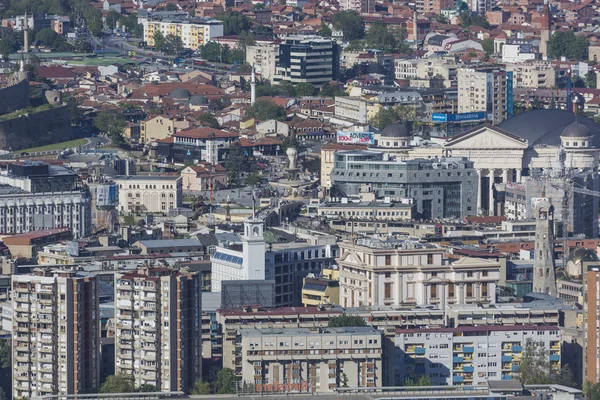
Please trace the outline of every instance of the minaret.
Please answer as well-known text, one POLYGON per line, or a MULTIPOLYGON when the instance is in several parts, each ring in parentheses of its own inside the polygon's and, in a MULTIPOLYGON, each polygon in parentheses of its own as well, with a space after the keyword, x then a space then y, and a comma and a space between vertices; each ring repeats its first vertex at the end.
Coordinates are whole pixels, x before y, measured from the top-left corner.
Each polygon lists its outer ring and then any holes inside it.
POLYGON ((414 48, 417 52, 418 50, 418 33, 417 18, 416 3, 415 5, 415 9, 413 13, 413 32, 414 44, 414 48))
POLYGON ((256 76, 254 67, 252 67, 251 78, 251 105, 255 105, 254 104, 256 100, 256 76))
POLYGON ((554 244, 553 226, 554 224, 554 208, 547 198, 541 198, 535 207, 536 229, 533 276, 533 292, 540 293, 545 293, 557 297, 557 292, 555 273, 554 244))
POLYGON ((24 19, 23 29, 24 35, 24 47, 23 51, 24 53, 28 53, 29 51, 29 44, 28 25, 28 19, 27 12, 25 12, 24 19))

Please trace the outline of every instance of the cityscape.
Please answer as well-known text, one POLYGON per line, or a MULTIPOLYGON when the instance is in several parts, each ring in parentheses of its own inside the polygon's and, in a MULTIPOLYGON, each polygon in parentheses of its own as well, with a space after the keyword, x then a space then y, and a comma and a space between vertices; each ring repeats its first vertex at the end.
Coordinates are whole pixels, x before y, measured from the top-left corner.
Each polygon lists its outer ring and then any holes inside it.
POLYGON ((582 0, 2 0, 0 8, 0 400, 310 399, 339 400, 600 400, 600 1, 582 0))

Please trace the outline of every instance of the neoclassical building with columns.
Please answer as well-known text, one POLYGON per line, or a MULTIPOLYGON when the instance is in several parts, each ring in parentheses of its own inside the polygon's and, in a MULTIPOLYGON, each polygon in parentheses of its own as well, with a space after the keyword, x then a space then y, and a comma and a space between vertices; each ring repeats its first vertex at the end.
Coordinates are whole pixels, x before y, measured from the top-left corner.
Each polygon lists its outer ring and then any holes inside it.
POLYGON ((461 134, 450 138, 441 146, 414 147, 408 151, 408 158, 426 158, 446 156, 459 157, 466 157, 472 161, 479 177, 478 194, 478 214, 497 215, 494 204, 494 184, 512 182, 521 183, 523 177, 551 170, 557 171, 562 168, 583 171, 597 171, 600 157, 600 125, 588 118, 560 110, 545 110, 540 109, 524 113, 507 120, 497 126, 483 124, 461 134))

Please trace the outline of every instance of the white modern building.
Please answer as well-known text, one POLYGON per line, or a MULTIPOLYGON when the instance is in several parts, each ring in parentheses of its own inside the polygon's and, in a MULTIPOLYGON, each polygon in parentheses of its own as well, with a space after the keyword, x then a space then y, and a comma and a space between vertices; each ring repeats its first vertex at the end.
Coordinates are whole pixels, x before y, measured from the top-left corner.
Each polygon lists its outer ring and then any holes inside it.
POLYGON ((12 303, 13 325, 12 355, 13 367, 13 398, 18 399, 48 396, 60 394, 69 395, 97 392, 100 384, 99 329, 98 281, 96 277, 79 277, 74 271, 35 270, 32 275, 12 275, 12 303))
MULTIPOLYGON (((275 280, 275 305, 280 306, 290 306, 301 305, 301 295, 303 279, 310 273, 320 273, 322 268, 330 266, 338 253, 335 236, 315 231, 305 231, 299 228, 295 230, 295 237, 303 239, 298 241, 283 241, 266 245, 264 237, 264 222, 257 218, 250 218, 244 222, 244 234, 239 237, 243 246, 217 246, 211 258, 212 268, 212 292, 218 292, 222 291, 222 282, 229 280, 275 280)), ((289 230, 282 232, 282 236, 291 234, 289 230)), ((272 231, 271 235, 277 235, 276 231, 272 231)))
POLYGON ((493 124, 499 124, 507 118, 507 76, 505 71, 490 69, 459 68, 457 73, 458 77, 458 113, 469 113, 484 112, 488 121, 493 124))
POLYGON ((277 58, 279 51, 279 45, 273 42, 264 42, 264 41, 250 46, 246 46, 246 63, 255 67, 256 74, 259 74, 261 79, 264 79, 272 82, 275 75, 276 58, 277 58))
POLYGON ((211 258, 212 268, 212 292, 220 292, 222 288, 222 281, 233 280, 263 280, 267 279, 265 273, 265 252, 264 227, 264 221, 253 217, 244 222, 244 232, 241 236, 242 246, 242 250, 218 246, 211 258))
POLYGON ((527 342, 537 342, 547 352, 552 370, 558 372, 561 366, 561 332, 558 326, 540 325, 513 325, 511 326, 481 326, 453 328, 417 329, 398 329, 395 338, 396 354, 394 366, 397 385, 404 385, 408 379, 417 381, 421 375, 430 378, 433 385, 486 385, 489 380, 518 380, 520 375, 520 366, 527 342))
POLYGON ((201 327, 201 288, 200 275, 163 267, 140 267, 136 271, 115 274, 115 315, 115 373, 131 376, 136 388, 142 385, 152 385, 159 391, 189 391, 201 376, 202 358, 201 327))
POLYGON ((418 305, 433 305, 443 309, 449 304, 495 303, 495 290, 500 277, 500 266, 498 262, 475 258, 462 258, 451 263, 444 259, 444 249, 409 240, 384 241, 376 239, 358 239, 353 242, 340 242, 340 255, 337 261, 340 271, 340 302, 342 306, 347 307, 411 304, 418 305))
POLYGON ((180 206, 182 201, 182 179, 178 176, 156 176, 131 175, 129 176, 118 176, 114 179, 119 189, 119 197, 118 210, 121 212, 167 213, 169 210, 180 206))

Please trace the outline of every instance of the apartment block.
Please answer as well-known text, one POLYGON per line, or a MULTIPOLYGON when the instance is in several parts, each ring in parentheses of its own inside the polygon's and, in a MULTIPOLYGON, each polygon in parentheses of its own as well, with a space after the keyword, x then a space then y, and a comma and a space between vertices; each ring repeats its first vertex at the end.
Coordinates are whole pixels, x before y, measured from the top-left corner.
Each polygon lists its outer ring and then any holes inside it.
POLYGON ((275 67, 277 55, 279 54, 279 46, 275 43, 261 43, 250 46, 246 46, 246 63, 255 67, 256 73, 260 75, 261 78, 269 81, 272 81, 275 75, 275 67))
POLYGON ((134 272, 115 274, 115 288, 116 292, 115 311, 116 334, 115 339, 115 355, 116 359, 115 372, 131 376, 136 387, 146 384, 153 385, 160 391, 188 391, 201 376, 202 351, 201 334, 201 288, 200 275, 163 267, 143 267, 134 272))
POLYGON ((520 375, 520 365, 524 349, 529 339, 542 344, 548 354, 552 369, 557 373, 561 365, 561 332, 557 326, 541 325, 472 327, 419 330, 411 329, 398 329, 395 340, 396 350, 395 374, 398 385, 402 385, 409 379, 417 381, 420 376, 426 376, 432 380, 433 385, 485 385, 490 380, 518 380, 520 375))
POLYGON ((155 45, 154 39, 156 32, 160 32, 164 37, 171 35, 181 38, 184 48, 196 50, 215 38, 223 36, 223 24, 221 21, 209 18, 196 18, 184 19, 175 18, 171 19, 146 19, 142 21, 144 29, 144 39, 149 47, 155 45))
POLYGON ((242 381, 253 383, 259 392, 334 392, 336 388, 341 386, 356 387, 382 387, 382 333, 371 327, 343 327, 345 328, 295 329, 241 329, 237 341, 239 351, 236 355, 236 370, 241 373, 242 381))
POLYGON ((341 0, 339 4, 340 6, 340 10, 345 11, 355 11, 360 14, 361 13, 373 13, 375 10, 375 0, 341 0))
POLYGON ((500 277, 500 266, 498 262, 476 258, 462 258, 451 263, 444 259, 444 249, 410 240, 392 240, 364 239, 339 243, 340 257, 336 260, 340 270, 340 303, 345 307, 410 304, 419 305, 434 305, 444 309, 449 304, 495 303, 495 290, 500 277))
POLYGON ((43 270, 39 269, 30 275, 12 275, 13 338, 12 345, 13 375, 13 398, 18 399, 42 396, 96 393, 100 384, 99 333, 99 304, 97 294, 99 282, 96 277, 80 277, 75 272, 43 270))
POLYGON ((507 118, 507 99, 510 94, 507 89, 507 75, 505 71, 496 70, 491 68, 484 69, 459 68, 458 73, 458 112, 462 113, 485 112, 487 121, 493 124, 498 124, 507 118))
POLYGON ((428 14, 430 13, 441 14, 442 10, 449 9, 454 7, 454 0, 416 0, 416 7, 417 13, 422 14, 428 14))
POLYGON ((513 88, 529 88, 533 89, 538 88, 547 88, 549 89, 557 86, 557 72, 552 65, 524 63, 506 63, 506 72, 513 72, 513 88))

